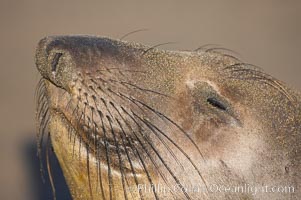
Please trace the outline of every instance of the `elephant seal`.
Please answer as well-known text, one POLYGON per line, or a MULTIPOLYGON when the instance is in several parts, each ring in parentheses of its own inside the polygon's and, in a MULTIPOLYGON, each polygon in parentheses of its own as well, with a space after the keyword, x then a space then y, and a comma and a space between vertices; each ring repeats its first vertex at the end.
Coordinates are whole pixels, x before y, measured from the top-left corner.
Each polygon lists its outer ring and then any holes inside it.
POLYGON ((49 130, 50 141, 62 169, 73 198, 78 199, 230 199, 300 199, 301 172, 301 98, 300 94, 258 68, 242 62, 237 58, 217 49, 200 48, 196 51, 174 51, 160 50, 156 48, 103 37, 74 35, 75 36, 53 36, 44 38, 39 42, 36 52, 36 65, 42 77, 37 89, 37 118, 39 129, 39 142, 49 130))

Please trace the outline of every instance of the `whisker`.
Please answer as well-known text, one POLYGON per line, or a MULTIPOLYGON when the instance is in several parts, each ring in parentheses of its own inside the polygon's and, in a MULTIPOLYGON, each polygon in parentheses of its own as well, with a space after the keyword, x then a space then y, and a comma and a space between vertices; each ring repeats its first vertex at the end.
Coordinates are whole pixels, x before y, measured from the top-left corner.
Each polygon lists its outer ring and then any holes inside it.
MULTIPOLYGON (((118 70, 123 72, 136 73, 148 73, 145 71, 138 70, 134 70, 119 68, 107 68, 110 70, 118 70)), ((108 70, 103 70, 99 69, 95 71, 100 73, 106 71, 108 70)))
MULTIPOLYGON (((165 119, 171 123, 175 126, 183 133, 184 133, 185 137, 187 137, 197 150, 203 159, 204 159, 204 157, 199 148, 197 145, 189 135, 188 133, 183 130, 180 126, 168 117, 162 113, 149 106, 141 101, 136 99, 132 97, 132 98, 127 97, 128 100, 135 102, 137 102, 144 107, 151 111, 162 119, 165 119)), ((125 97, 127 96, 121 93, 119 94, 121 94, 125 97)))
MULTIPOLYGON (((157 156, 161 162, 165 167, 169 173, 173 178, 178 185, 182 188, 184 188, 178 179, 171 170, 163 159, 153 145, 144 135, 140 130, 139 132, 142 138, 146 141, 153 151, 157 156)), ((133 121, 138 127, 141 127, 138 122, 134 119, 135 118, 124 109, 122 109, 133 121)), ((134 131, 133 132, 137 140, 140 144, 144 150, 148 150, 147 149, 143 143, 141 141, 134 131)), ((145 151, 149 157, 152 161, 156 168, 159 169, 155 161, 153 160, 151 155, 147 152, 149 151, 145 151)), ((168 181, 167 180, 163 174, 160 174, 167 185, 169 185, 168 181)), ((190 198, 186 191, 182 191, 187 199, 191 199, 190 198)), ((160 172, 159 170, 157 171, 160 172)), ((172 190, 171 191, 172 193, 172 190)))
POLYGON ((48 122, 49 124, 50 117, 46 117, 48 116, 48 109, 46 113, 45 111, 45 113, 42 120, 40 124, 39 130, 37 135, 38 147, 41 147, 42 145, 45 132, 45 131, 48 126, 48 122))
POLYGON ((147 120, 144 120, 140 118, 140 117, 136 115, 136 117, 139 117, 141 121, 142 120, 148 124, 148 126, 152 126, 154 128, 158 131, 172 143, 189 161, 193 166, 195 170, 196 170, 199 175, 201 179, 205 185, 208 191, 208 189, 207 184, 204 178, 201 174, 201 173, 197 167, 196 165, 185 151, 180 147, 170 138, 162 131, 156 126, 147 120))
POLYGON ((205 52, 215 52, 223 54, 223 55, 230 56, 236 59, 237 60, 239 60, 236 56, 223 53, 222 51, 230 52, 231 53, 239 56, 240 57, 242 56, 237 52, 227 48, 220 47, 216 47, 214 48, 210 48, 205 50, 205 52))
MULTIPOLYGON (((106 153, 106 158, 108 170, 109 187, 110 199, 111 200, 113 199, 113 189, 114 191, 113 187, 114 187, 113 183, 113 179, 111 170, 110 161, 109 150, 107 140, 106 130, 104 125, 103 116, 102 112, 99 110, 97 110, 98 114, 101 120, 102 129, 104 136, 104 141, 106 153)), ((97 109, 97 105, 94 106, 96 106, 96 110, 97 109)))
MULTIPOLYGON (((98 148, 97 153, 97 162, 98 172, 99 182, 101 190, 102 199, 105 199, 104 192, 104 190, 102 180, 102 176, 101 172, 102 174, 101 170, 102 172, 101 168, 100 155, 100 151, 98 148)), ((99 145, 98 143, 97 147, 99 145)))
POLYGON ((171 97, 168 95, 164 94, 160 92, 155 91, 150 89, 147 89, 143 88, 131 83, 122 81, 117 81, 120 83, 124 85, 128 85, 133 87, 144 92, 148 92, 159 95, 166 97, 171 97))
MULTIPOLYGON (((139 183, 138 182, 137 176, 133 166, 133 164, 129 155, 129 153, 126 147, 125 142, 124 135, 126 139, 127 137, 128 139, 127 138, 129 145, 130 143, 130 148, 134 151, 131 143, 129 138, 125 132, 123 127, 117 118, 116 120, 118 124, 121 129, 122 133, 120 133, 120 136, 122 140, 122 143, 124 147, 126 154, 128 160, 130 165, 132 174, 133 174, 135 183, 137 188, 138 188, 139 183)), ((139 193, 140 199, 144 199, 142 197, 141 190, 139 190, 139 193)), ((132 193, 132 191, 130 188, 130 192, 132 193)))
POLYGON ((202 50, 207 50, 208 48, 207 47, 213 46, 217 47, 215 46, 221 46, 218 44, 207 44, 200 46, 192 51, 197 51, 195 52, 202 50))
POLYGON ((89 147, 87 143, 86 146, 86 153, 87 157, 86 155, 87 159, 86 157, 87 172, 88 178, 89 190, 91 199, 93 200, 93 195, 91 182, 90 169, 90 162, 89 147))
POLYGON ((41 96, 42 96, 45 89, 45 85, 44 80, 45 79, 41 78, 38 83, 34 94, 34 100, 35 102, 39 102, 40 95, 41 96))
MULTIPOLYGON (((126 121, 119 111, 117 111, 124 122, 131 131, 140 145, 144 151, 148 156, 150 159, 152 163, 158 171, 158 172, 164 181, 164 182, 168 184, 167 180, 164 175, 160 170, 157 165, 156 162, 150 154, 145 146, 144 146, 139 138, 135 132, 131 127, 126 121)), ((127 139, 130 145, 130 148, 136 152, 136 154, 138 157, 147 176, 150 185, 153 185, 153 182, 151 177, 147 169, 146 165, 143 160, 138 150, 132 143, 128 136, 125 132, 123 128, 121 127, 123 133, 127 139)), ((160 199, 159 198, 155 190, 153 190, 154 195, 156 200, 160 199)), ((139 189, 140 198, 142 198, 142 195, 140 190, 139 189)), ((138 186, 138 182, 136 182, 137 188, 138 186)), ((131 163, 132 169, 133 167, 131 163)), ((127 112, 126 114, 128 114, 127 112)), ((139 124, 138 125, 139 127, 139 124)))
POLYGON ((51 167, 49 157, 49 150, 51 146, 50 133, 48 133, 47 140, 46 156, 46 160, 47 166, 48 175, 52 190, 53 195, 53 199, 56 200, 56 192, 54 184, 54 180, 53 179, 51 167))
POLYGON ((111 118, 108 116, 106 116, 108 121, 109 121, 110 126, 112 135, 113 135, 114 142, 116 147, 119 163, 119 168, 121 175, 122 181, 122 185, 124 193, 124 198, 127 200, 128 198, 126 192, 125 184, 125 180, 123 168, 123 163, 121 157, 121 155, 118 142, 117 142, 115 133, 113 129, 112 123, 113 123, 111 118))
POLYGON ((187 137, 197 150, 203 159, 204 159, 204 157, 199 148, 192 138, 189 135, 186 131, 176 123, 168 117, 162 113, 149 106, 141 101, 136 99, 133 99, 133 100, 138 102, 145 107, 154 113, 161 118, 164 118, 165 119, 174 125, 183 133, 184 133, 185 137, 187 137))
MULTIPOLYGON (((174 154, 170 148, 167 144, 161 137, 153 128, 151 123, 146 120, 144 120, 136 114, 137 113, 132 112, 135 117, 137 118, 151 130, 151 132, 155 134, 155 135, 159 140, 165 147, 175 160, 178 165, 183 169, 184 169, 184 168, 180 162, 174 154)), ((170 141, 172 141, 166 134, 162 132, 163 133, 159 132, 170 141)), ((174 146, 178 147, 177 145, 174 146)))
MULTIPOLYGON (((227 67, 224 69, 231 69, 232 76, 229 77, 233 79, 253 80, 257 80, 262 81, 269 85, 273 87, 285 96, 288 100, 294 104, 294 100, 292 96, 289 94, 285 88, 278 80, 271 76, 257 69, 243 68, 242 65, 234 65, 227 68, 227 67)), ((248 64, 245 64, 245 66, 248 66, 248 64)))
POLYGON ((151 47, 146 50, 144 50, 144 52, 142 53, 142 57, 143 56, 148 52, 151 50, 152 50, 160 46, 166 45, 169 44, 174 44, 177 42, 165 42, 167 43, 163 43, 155 45, 151 47))
POLYGON ((139 30, 135 30, 128 33, 124 35, 119 39, 122 40, 128 36, 133 34, 136 33, 144 31, 148 31, 148 29, 137 29, 139 30))

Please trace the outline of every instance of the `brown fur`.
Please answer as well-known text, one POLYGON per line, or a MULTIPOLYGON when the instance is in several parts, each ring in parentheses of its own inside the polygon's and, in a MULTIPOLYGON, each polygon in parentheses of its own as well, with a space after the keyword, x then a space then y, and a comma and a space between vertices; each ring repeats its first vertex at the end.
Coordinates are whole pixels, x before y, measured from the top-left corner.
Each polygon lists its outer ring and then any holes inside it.
POLYGON ((228 199, 301 199, 301 194, 299 188, 301 181, 299 173, 301 169, 300 160, 301 150, 300 143, 301 119, 300 94, 289 88, 283 83, 253 66, 243 63, 238 59, 216 49, 201 49, 189 52, 165 51, 138 44, 92 36, 59 36, 43 38, 38 45, 36 56, 36 64, 43 78, 38 89, 39 95, 38 114, 48 116, 50 122, 39 116, 42 137, 44 127, 49 126, 51 141, 74 199, 228 199), (254 195, 250 192, 211 192, 214 183, 232 188, 236 186, 279 187, 292 186, 296 190, 290 193, 272 192, 258 192, 254 195), (186 187, 193 186, 205 189, 201 192, 176 190, 171 192, 137 190, 143 184, 149 186, 153 184, 172 189, 176 186, 186 187))

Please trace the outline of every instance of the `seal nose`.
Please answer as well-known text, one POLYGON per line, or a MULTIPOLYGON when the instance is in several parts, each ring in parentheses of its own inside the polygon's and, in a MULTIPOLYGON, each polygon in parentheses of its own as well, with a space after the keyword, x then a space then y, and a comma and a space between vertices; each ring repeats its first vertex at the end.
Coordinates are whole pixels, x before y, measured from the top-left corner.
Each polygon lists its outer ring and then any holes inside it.
POLYGON ((122 67, 133 67, 132 62, 135 62, 135 55, 139 55, 143 51, 139 48, 124 42, 110 39, 110 38, 82 35, 72 35, 68 36, 51 36, 43 38, 38 44, 36 51, 36 64, 39 71, 43 77, 57 86, 69 90, 72 86, 72 80, 76 80, 79 73, 94 72, 98 69, 104 69, 110 66, 113 68, 122 67))
POLYGON ((46 37, 39 41, 38 46, 37 45, 35 60, 36 58, 36 65, 40 73, 43 77, 59 87, 68 88, 68 82, 70 82, 72 75, 72 60, 69 53, 68 49, 64 48, 64 41, 63 37, 58 37, 53 36, 49 37, 46 37))

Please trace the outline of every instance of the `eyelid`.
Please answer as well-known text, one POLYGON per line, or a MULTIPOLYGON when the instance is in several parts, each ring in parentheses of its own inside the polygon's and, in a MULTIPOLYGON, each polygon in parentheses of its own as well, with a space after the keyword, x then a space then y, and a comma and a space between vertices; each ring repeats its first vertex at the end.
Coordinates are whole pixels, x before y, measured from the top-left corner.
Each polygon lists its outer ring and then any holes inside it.
POLYGON ((225 110, 227 110, 227 106, 222 103, 217 99, 213 97, 209 97, 208 99, 207 97, 207 102, 213 106, 221 110, 227 111, 225 110))

